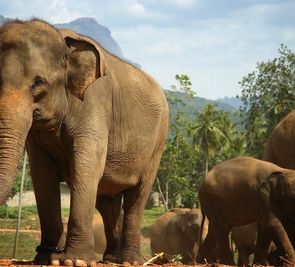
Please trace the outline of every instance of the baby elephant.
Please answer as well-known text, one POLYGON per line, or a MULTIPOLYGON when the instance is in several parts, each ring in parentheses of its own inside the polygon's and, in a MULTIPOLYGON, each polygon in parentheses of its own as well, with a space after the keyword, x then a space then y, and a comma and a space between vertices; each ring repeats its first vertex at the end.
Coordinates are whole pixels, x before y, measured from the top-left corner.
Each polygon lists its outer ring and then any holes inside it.
POLYGON ((209 225, 208 234, 199 250, 198 261, 211 260, 215 258, 212 254, 213 248, 218 248, 218 254, 221 262, 227 264, 234 264, 230 250, 228 236, 232 227, 244 225, 257 221, 257 239, 254 257, 254 263, 266 264, 266 257, 270 243, 274 242, 281 256, 291 263, 295 263, 295 254, 290 241, 281 221, 286 216, 294 217, 295 211, 295 171, 281 168, 271 163, 247 157, 239 157, 224 162, 214 167, 208 174, 202 182, 199 191, 199 198, 202 211, 207 217, 209 221, 209 225))
MULTIPOLYGON (((200 230, 202 218, 201 211, 198 209, 185 209, 177 208, 171 210, 167 212, 157 219, 151 227, 150 233, 151 241, 151 247, 152 253, 164 252, 170 255, 181 255, 182 259, 181 261, 186 264, 191 264, 195 262, 197 252, 199 246, 200 230)), ((207 221, 205 221, 203 229, 204 237, 207 231, 207 221)))

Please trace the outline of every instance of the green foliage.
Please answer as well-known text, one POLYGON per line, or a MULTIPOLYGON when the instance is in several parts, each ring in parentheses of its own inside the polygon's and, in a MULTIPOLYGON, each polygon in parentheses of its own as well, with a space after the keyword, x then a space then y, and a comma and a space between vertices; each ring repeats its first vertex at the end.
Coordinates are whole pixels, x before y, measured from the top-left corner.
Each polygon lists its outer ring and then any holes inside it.
MULTIPOLYGON (((11 197, 15 196, 19 191, 20 193, 21 180, 23 164, 24 164, 24 158, 23 156, 19 165, 17 173, 12 190, 10 197, 11 197)), ((25 175, 23 191, 27 191, 32 189, 32 182, 30 176, 29 168, 29 164, 27 160, 26 165, 26 171, 25 175)))
MULTIPOLYGON (((4 218, 17 219, 18 217, 18 207, 9 207, 5 204, 1 206, 0 207, 0 218, 4 218)), ((22 209, 21 218, 24 219, 28 218, 28 217, 37 213, 37 209, 36 206, 29 206, 27 207, 23 207, 22 209)))
POLYGON ((230 113, 222 111, 217 110, 215 106, 209 103, 202 112, 197 112, 194 119, 191 123, 189 129, 189 134, 192 139, 192 143, 195 149, 201 149, 204 159, 204 165, 205 175, 207 174, 209 166, 209 159, 213 158, 217 156, 225 155, 232 156, 231 154, 242 154, 243 150, 241 145, 243 141, 242 135, 239 135, 235 127, 231 121, 231 117, 230 113), (238 153, 236 153, 236 149, 238 149, 238 153))
POLYGON ((279 52, 279 57, 269 61, 258 63, 256 69, 244 77, 241 82, 242 94, 241 99, 244 105, 241 109, 241 111, 244 117, 245 132, 247 141, 247 153, 248 153, 258 158, 262 158, 263 153, 268 137, 275 125, 287 114, 294 108, 295 94, 295 54, 285 46, 281 45, 279 52))

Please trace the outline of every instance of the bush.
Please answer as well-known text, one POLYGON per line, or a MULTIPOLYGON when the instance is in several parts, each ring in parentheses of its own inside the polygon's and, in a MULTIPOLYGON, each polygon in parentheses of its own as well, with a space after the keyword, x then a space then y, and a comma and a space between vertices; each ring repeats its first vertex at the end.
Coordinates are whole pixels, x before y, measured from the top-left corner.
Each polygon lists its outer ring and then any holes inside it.
MULTIPOLYGON (((11 219, 17 219, 18 217, 18 207, 9 207, 5 204, 1 206, 0 207, 0 218, 11 219)), ((37 214, 37 210, 36 206, 30 206, 26 207, 23 207, 22 210, 21 214, 21 218, 24 219, 28 218, 30 215, 34 215, 37 214)))
POLYGON ((18 209, 16 208, 12 208, 8 207, 5 203, 5 205, 0 206, 0 218, 4 218, 15 219, 18 217, 18 209))

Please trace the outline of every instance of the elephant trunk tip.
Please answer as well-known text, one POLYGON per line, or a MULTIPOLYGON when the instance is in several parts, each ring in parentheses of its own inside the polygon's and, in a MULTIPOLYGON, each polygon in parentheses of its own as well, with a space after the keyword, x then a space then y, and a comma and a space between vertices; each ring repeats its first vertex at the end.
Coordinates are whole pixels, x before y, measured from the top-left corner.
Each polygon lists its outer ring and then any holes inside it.
POLYGON ((0 181, 0 205, 1 205, 5 204, 8 199, 10 194, 12 190, 13 185, 13 181, 9 182, 6 181, 5 184, 2 184, 0 181))

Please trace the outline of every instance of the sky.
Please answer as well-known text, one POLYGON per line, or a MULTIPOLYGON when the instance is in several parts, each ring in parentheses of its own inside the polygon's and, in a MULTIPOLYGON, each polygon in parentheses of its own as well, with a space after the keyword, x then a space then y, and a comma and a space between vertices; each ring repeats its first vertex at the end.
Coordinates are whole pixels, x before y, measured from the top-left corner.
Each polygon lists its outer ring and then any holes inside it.
POLYGON ((279 56, 278 51, 282 43, 295 53, 295 0, 289 0, 85 0, 81 1, 73 0, 0 0, 0 15, 11 18, 28 19, 32 17, 36 17, 44 19, 51 23, 65 23, 81 17, 90 17, 95 18, 97 22, 111 29, 112 36, 118 43, 125 57, 140 64, 142 68, 153 76, 161 85, 165 89, 169 89, 173 85, 177 85, 175 74, 187 74, 192 82, 192 87, 197 96, 213 99, 240 95, 241 89, 239 83, 245 75, 255 70, 258 62, 267 61, 279 56))

